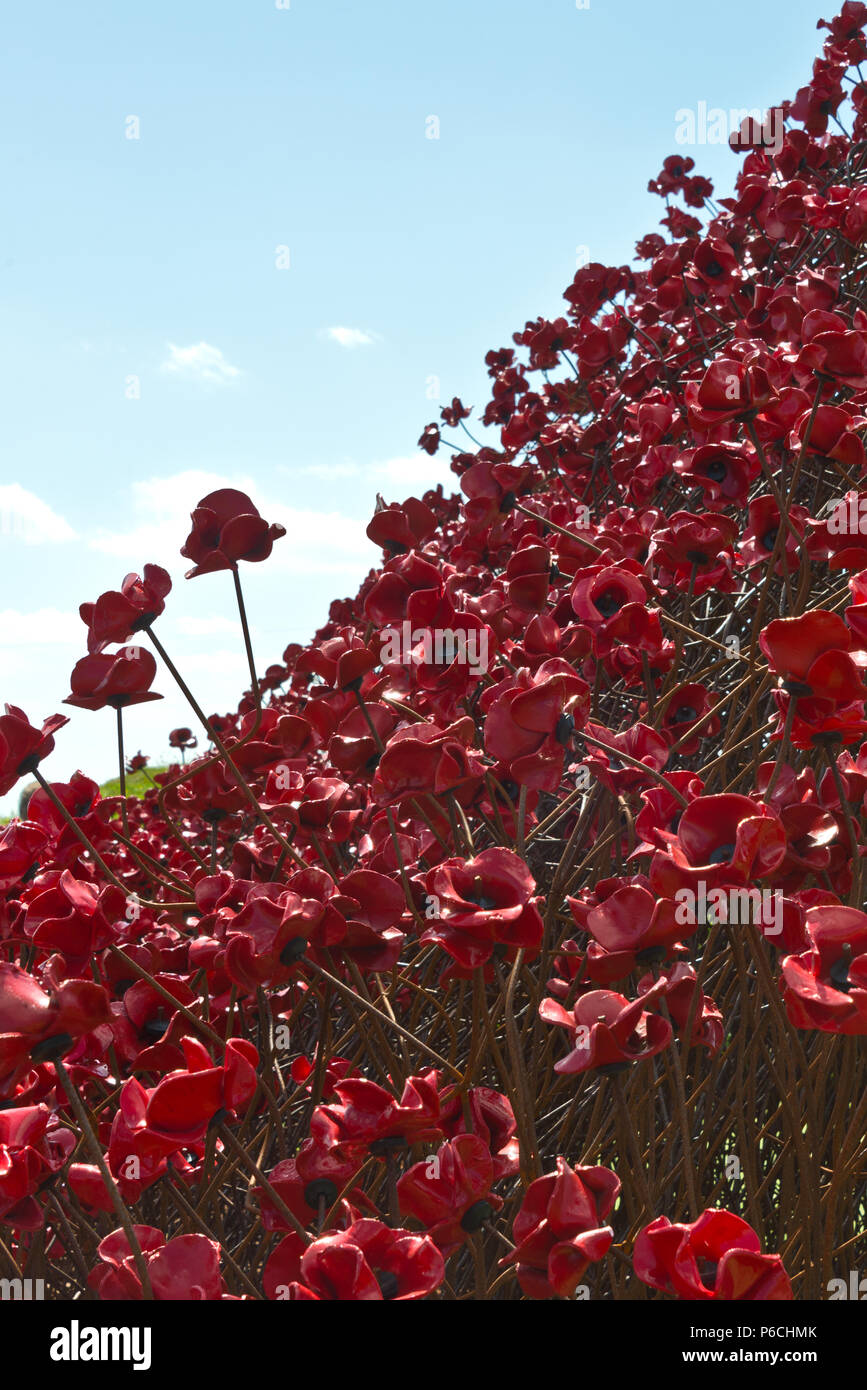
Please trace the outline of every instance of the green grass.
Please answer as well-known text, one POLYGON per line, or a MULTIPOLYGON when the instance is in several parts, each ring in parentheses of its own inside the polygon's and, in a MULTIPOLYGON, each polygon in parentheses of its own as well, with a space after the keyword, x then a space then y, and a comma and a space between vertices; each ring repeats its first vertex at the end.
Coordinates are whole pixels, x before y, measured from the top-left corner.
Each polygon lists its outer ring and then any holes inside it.
MULTIPOLYGON (((127 796, 143 796, 153 786, 144 770, 133 774, 127 774, 126 781, 126 790, 127 796)), ((106 798, 120 795, 120 781, 118 776, 100 785, 100 793, 102 797, 106 798)), ((147 772, 152 776, 166 771, 168 765, 148 767, 147 772)), ((8 824, 13 816, 0 816, 0 826, 8 824)))
MULTIPOLYGON (((126 775, 126 796, 142 796, 152 788, 152 783, 147 774, 154 775, 163 773, 167 770, 166 766, 149 766, 147 770, 126 775)), ((100 793, 104 797, 120 796, 120 780, 118 776, 100 785, 100 793)))

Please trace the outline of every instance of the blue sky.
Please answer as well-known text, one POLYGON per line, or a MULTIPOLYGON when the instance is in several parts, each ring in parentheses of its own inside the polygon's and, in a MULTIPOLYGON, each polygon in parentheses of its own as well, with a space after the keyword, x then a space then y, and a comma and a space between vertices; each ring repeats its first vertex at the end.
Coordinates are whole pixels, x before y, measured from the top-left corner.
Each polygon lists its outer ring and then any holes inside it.
MULTIPOLYGON (((35 722, 60 707, 85 634, 76 609, 151 559, 167 566, 177 583, 161 631, 208 711, 234 707, 247 675, 226 574, 185 581, 179 552, 191 507, 214 486, 238 484, 289 531, 266 565, 243 567, 260 670, 324 622, 330 600, 352 592, 380 553, 363 536, 378 491, 395 501, 451 476, 444 453, 432 460, 416 451, 420 430, 454 394, 479 407, 487 397, 483 355, 539 314, 557 317, 581 247, 592 260, 624 262, 664 209, 645 187, 675 145, 676 111, 697 106, 768 108, 805 83, 823 36, 815 31, 821 0, 728 0, 723 8, 670 0, 592 0, 585 10, 566 0, 293 0, 287 9, 269 0, 100 0, 86 6, 44 0, 7 9, 0 63, 3 205, 0 245, 0 581, 0 698, 23 706, 35 722)), ((73 717, 46 769, 57 780, 79 767, 101 780, 114 774, 112 715, 65 709, 73 717)), ((127 713, 127 745, 164 759, 169 728, 194 721, 162 670, 154 686, 168 698, 127 713)), ((688 149, 721 196, 730 192, 738 161, 725 146, 688 149)))

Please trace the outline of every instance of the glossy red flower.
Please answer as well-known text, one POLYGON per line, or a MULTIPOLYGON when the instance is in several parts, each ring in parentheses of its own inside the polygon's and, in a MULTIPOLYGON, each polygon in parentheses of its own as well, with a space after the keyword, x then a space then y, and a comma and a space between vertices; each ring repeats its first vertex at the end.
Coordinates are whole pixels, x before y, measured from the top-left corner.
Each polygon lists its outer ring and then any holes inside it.
POLYGON ((75 664, 71 677, 72 693, 64 700, 65 704, 96 711, 108 706, 117 709, 164 698, 149 688, 156 674, 156 662, 150 652, 139 646, 122 647, 114 654, 104 653, 88 655, 75 664))
POLYGON ((126 575, 119 591, 107 591, 94 602, 80 605, 80 616, 88 628, 88 652, 92 654, 102 652, 109 644, 126 642, 137 632, 146 628, 164 611, 166 597, 171 589, 171 578, 165 570, 155 564, 146 564, 142 577, 133 573, 126 575))
POLYGON ((186 558, 193 561, 193 568, 186 573, 187 578, 227 569, 234 569, 241 560, 258 562, 269 558, 275 541, 287 533, 281 524, 265 522, 248 496, 236 489, 224 488, 209 494, 201 500, 191 515, 192 529, 180 552, 186 558))
POLYGON ((21 776, 31 774, 43 759, 53 751, 54 745, 53 735, 69 721, 67 717, 56 714, 44 721, 41 731, 31 725, 23 711, 14 705, 5 704, 5 712, 0 718, 0 796, 12 788, 21 776))
POLYGON ((633 1254, 634 1273, 645 1283, 686 1300, 751 1301, 784 1301, 792 1299, 791 1285, 779 1255, 762 1255, 760 1241, 754 1230, 741 1217, 722 1209, 708 1209, 692 1224, 673 1224, 663 1215, 645 1227, 636 1238, 633 1254))
POLYGON ((507 1266, 513 1264, 523 1292, 531 1299, 567 1298, 576 1291, 591 1263, 600 1260, 610 1248, 614 1233, 610 1226, 602 1224, 616 1202, 621 1186, 620 1180, 614 1172, 604 1167, 569 1166, 564 1158, 557 1157, 556 1171, 532 1182, 525 1193, 521 1208, 514 1221, 515 1251, 499 1263, 507 1266))

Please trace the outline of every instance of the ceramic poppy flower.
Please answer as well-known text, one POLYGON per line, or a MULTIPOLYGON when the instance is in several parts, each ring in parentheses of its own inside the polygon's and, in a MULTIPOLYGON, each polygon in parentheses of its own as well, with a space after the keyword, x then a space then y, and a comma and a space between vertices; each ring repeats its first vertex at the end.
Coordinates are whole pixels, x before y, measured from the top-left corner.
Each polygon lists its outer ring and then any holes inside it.
POLYGON ((795 503, 789 509, 789 526, 782 525, 778 504, 771 494, 763 494, 750 501, 748 508, 748 524, 743 530, 737 549, 742 563, 749 569, 768 562, 776 547, 781 526, 784 533, 776 568, 776 573, 783 573, 784 569, 797 568, 800 562, 800 542, 807 533, 808 509, 795 503))
POLYGON ((672 744, 677 744, 684 757, 697 752, 702 739, 710 738, 721 730, 721 720, 718 714, 708 716, 716 701, 712 692, 704 685, 697 683, 688 683, 679 687, 666 703, 661 727, 672 744), (691 730, 695 730, 695 737, 686 737, 691 730))
POLYGON ((729 591, 735 587, 733 572, 733 545, 738 533, 737 523, 732 517, 719 513, 694 514, 683 511, 672 514, 667 525, 655 531, 650 548, 650 556, 659 574, 660 584, 686 590, 696 596, 714 589, 729 591))
POLYGON ((20 1231, 34 1231, 41 1228, 44 1220, 43 1211, 36 1198, 40 1188, 48 1178, 62 1168, 75 1148, 75 1137, 71 1131, 58 1125, 47 1105, 39 1104, 0 1111, 0 1223, 20 1231))
POLYGON ((75 1040, 110 1021, 109 1001, 105 989, 91 980, 65 980, 45 991, 29 973, 16 965, 0 961, 0 1101, 13 1094, 16 1081, 35 1063, 65 1056, 75 1046, 75 1040))
POLYGON ((132 1080, 124 1084, 128 1099, 125 1118, 130 1128, 134 1130, 141 1152, 152 1156, 158 1153, 164 1156, 203 1138, 210 1124, 220 1115, 230 1118, 234 1114, 245 1110, 256 1090, 258 1051, 247 1039, 229 1038, 223 1061, 216 1066, 203 1044, 189 1036, 181 1039, 186 1069, 169 1073, 149 1092, 132 1080))
POLYGON ((383 548, 389 556, 403 554, 418 548, 436 529, 437 519, 429 507, 417 498, 408 498, 405 503, 380 504, 366 530, 367 537, 383 548))
POLYGON ((88 628, 88 652, 92 654, 102 652, 109 644, 126 642, 138 632, 148 627, 164 610, 166 597, 172 588, 170 576, 159 565, 146 564, 142 576, 132 573, 125 577, 119 591, 107 591, 94 602, 80 605, 80 616, 88 628))
POLYGON ((793 1298, 790 1281, 779 1256, 762 1254, 760 1239, 745 1220, 723 1209, 707 1209, 692 1224, 672 1224, 664 1215, 643 1228, 636 1239, 633 1251, 633 1264, 636 1274, 644 1283, 686 1300, 751 1301, 787 1301, 793 1298))
MULTIPOLYGON (((287 983, 308 948, 310 939, 326 914, 322 903, 281 889, 279 885, 262 884, 252 886, 241 911, 231 918, 226 937, 225 969, 233 981, 251 994, 264 985, 278 986, 287 983)), ((324 935, 324 945, 339 941, 342 935, 339 926, 324 935)))
POLYGON ((380 759, 373 781, 373 796, 379 804, 390 805, 428 793, 440 795, 446 792, 454 792, 459 801, 475 796, 484 775, 484 765, 479 755, 471 749, 476 729, 470 719, 460 719, 444 729, 432 724, 415 723, 395 730, 380 759))
POLYGON ((675 902, 670 899, 657 899, 641 885, 624 885, 587 914, 586 929, 605 950, 612 953, 629 952, 640 962, 665 959, 676 942, 696 928, 686 928, 678 922, 675 902))
POLYGON ((698 797, 681 813, 676 833, 660 830, 658 834, 668 848, 653 855, 650 868, 650 891, 673 897, 679 888, 694 888, 703 881, 708 889, 726 885, 744 885, 752 879, 767 877, 780 867, 786 854, 786 833, 777 815, 764 804, 734 793, 698 797))
POLYGON ((440 1103, 434 1072, 408 1078, 399 1101, 381 1086, 362 1077, 347 1077, 334 1085, 337 1103, 317 1106, 310 1120, 310 1136, 320 1147, 331 1149, 338 1147, 347 1158, 362 1157, 369 1152, 378 1157, 406 1148, 413 1143, 442 1137, 439 1122, 440 1103))
POLYGON ((48 848, 48 836, 41 826, 27 822, 13 821, 0 833, 0 892, 5 893, 29 876, 37 865, 40 854, 48 848))
POLYGON ((151 653, 142 647, 130 646, 121 648, 115 654, 103 653, 88 655, 75 664, 71 677, 72 693, 63 701, 69 705, 96 711, 108 706, 118 709, 163 698, 160 694, 149 690, 156 673, 156 662, 151 653))
POLYGON ((771 401, 773 390, 766 371, 759 363, 748 363, 732 358, 721 357, 714 360, 709 366, 700 382, 687 382, 684 394, 690 418, 697 426, 714 426, 733 419, 744 418, 763 409, 771 401))
POLYGON ((840 616, 818 608, 795 618, 772 620, 760 635, 760 645, 769 662, 769 667, 779 678, 780 689, 774 693, 780 720, 779 733, 789 713, 791 701, 797 702, 790 727, 790 738, 795 747, 811 747, 820 739, 850 743, 867 731, 863 707, 867 696, 863 673, 867 663, 867 653, 855 648, 853 635, 840 616))
POLYGON ((171 731, 169 735, 169 747, 180 750, 189 750, 197 747, 198 740, 188 727, 181 727, 171 731))
POLYGON ((571 1296, 581 1282, 590 1264, 601 1259, 611 1246, 614 1232, 604 1221, 616 1202, 621 1186, 620 1180, 614 1172, 604 1167, 569 1166, 564 1158, 557 1157, 556 1171, 532 1182, 525 1193, 521 1208, 514 1221, 515 1251, 499 1263, 507 1266, 514 1263, 519 1284, 528 1298, 535 1299, 571 1296))
POLYGON ((248 496, 236 489, 224 488, 209 494, 200 501, 191 515, 192 529, 179 553, 193 562, 193 568, 186 573, 187 578, 228 569, 234 569, 241 560, 259 562, 269 558, 275 541, 287 533, 281 524, 265 522, 248 496))
POLYGON ((533 674, 524 668, 483 692, 480 703, 486 714, 484 741, 486 752, 498 762, 506 778, 535 790, 555 791, 562 778, 565 750, 569 746, 573 732, 583 724, 589 707, 589 688, 566 661, 556 658, 541 664, 533 674))
POLYGON ((546 546, 530 543, 521 547, 510 557, 506 571, 509 601, 524 612, 543 612, 547 602, 551 578, 551 554, 546 546))
POLYGON ((599 1068, 606 1074, 615 1074, 626 1069, 635 1062, 648 1058, 668 1046, 672 1036, 671 1026, 666 1019, 647 1011, 664 990, 664 984, 658 983, 632 1001, 613 991, 595 990, 581 995, 570 1012, 554 999, 544 998, 539 1006, 539 1016, 546 1022, 567 1028, 574 1049, 554 1066, 560 1074, 576 1074, 592 1068, 599 1068))
POLYGON ((54 745, 53 735, 69 721, 67 717, 56 714, 44 721, 41 731, 31 725, 23 711, 15 706, 6 703, 4 715, 0 715, 0 796, 9 791, 21 777, 32 773, 39 764, 53 751, 54 745))
MULTIPOLYGON (((133 1229, 144 1256, 154 1298, 158 1301, 218 1301, 228 1297, 220 1273, 220 1245, 202 1234, 184 1234, 167 1241, 162 1231, 145 1225, 134 1225, 133 1229)), ((102 1240, 97 1248, 100 1262, 88 1276, 88 1284, 103 1301, 137 1301, 143 1298, 141 1285, 126 1233, 120 1228, 102 1240)))
MULTIPOLYGON (((664 996, 671 1019, 679 1030, 686 1029, 692 1017, 693 1023, 690 1045, 706 1047, 711 1054, 716 1053, 723 1042, 725 1031, 723 1016, 711 997, 702 993, 696 1002, 697 980, 695 969, 687 961, 679 961, 663 971, 657 978, 664 982, 664 996)), ((649 990, 655 983, 654 975, 649 974, 642 977, 637 984, 639 992, 649 990)))
POLYGON ((605 786, 620 795, 649 785, 651 779, 631 762, 625 763, 619 756, 620 752, 656 771, 661 771, 668 761, 669 746, 665 738, 650 726, 640 722, 621 733, 613 733, 606 728, 588 720, 584 730, 587 737, 587 750, 583 758, 593 775, 605 786))
MULTIPOLYGON (((124 989, 122 1000, 112 1006, 112 1031, 116 1053, 134 1070, 162 1073, 185 1068, 185 1060, 180 1041, 190 1026, 186 1021, 148 981, 139 979, 124 989)), ((193 1004, 197 996, 185 979, 160 972, 153 976, 157 984, 187 1007, 193 1004)))
POLYGON ((535 882, 525 862, 511 851, 494 846, 469 860, 451 858, 434 869, 422 880, 425 893, 434 902, 436 914, 421 939, 436 942, 462 967, 474 968, 485 963, 499 946, 500 954, 513 955, 519 947, 533 955, 542 939, 542 921, 534 900, 535 882))
POLYGON ((689 451, 674 461, 674 470, 688 486, 701 488, 703 493, 702 501, 705 506, 711 507, 732 505, 742 507, 746 505, 749 491, 760 470, 758 459, 749 451, 735 444, 722 443, 703 446, 693 451, 689 451))
POLYGON ((419 447, 432 456, 436 453, 440 443, 440 432, 438 427, 435 422, 426 426, 422 434, 417 442, 419 447))
POLYGON ((443 1258, 433 1241, 427 1235, 418 1235, 399 1228, 392 1229, 377 1220, 363 1219, 355 1222, 344 1231, 331 1232, 304 1248, 296 1235, 290 1235, 271 1253, 264 1272, 263 1283, 268 1298, 355 1301, 415 1301, 426 1297, 438 1288, 444 1277, 443 1258))
POLYGON ((464 1097, 455 1086, 447 1086, 441 1094, 441 1109, 439 1124, 444 1135, 450 1138, 469 1131, 483 1140, 492 1158, 494 1182, 519 1172, 519 1145, 516 1136, 517 1126, 512 1106, 506 1096, 488 1087, 471 1087, 465 1094, 466 1106, 469 1112, 469 1122, 465 1115, 464 1097))
POLYGON ((397 1182, 397 1190, 401 1211, 419 1221, 444 1255, 450 1254, 481 1228, 502 1207, 502 1200, 490 1191, 494 1176, 493 1160, 486 1144, 475 1134, 461 1134, 442 1145, 435 1155, 410 1167, 397 1182))
POLYGON ((850 654, 853 650, 853 638, 843 619, 836 613, 815 609, 795 618, 775 619, 760 634, 760 645, 768 660, 770 669, 778 676, 786 693, 800 698, 825 697, 845 704, 866 696, 861 672, 867 664, 867 653, 850 654))
POLYGON ((788 1015, 794 1026, 849 1035, 867 1034, 867 913, 843 905, 808 908, 806 920, 807 935, 812 948, 800 954, 787 956, 782 963, 782 985, 788 1015))
POLYGON ((645 605, 647 598, 646 586, 641 577, 643 570, 635 563, 634 569, 626 566, 610 566, 598 565, 577 571, 571 593, 571 603, 579 621, 591 627, 594 631, 605 628, 609 621, 629 604, 645 605))
POLYGON ((123 919, 126 907, 126 899, 121 889, 110 885, 100 891, 96 886, 75 879, 69 870, 63 870, 54 883, 28 898, 22 925, 23 933, 42 949, 58 951, 77 972, 88 966, 92 955, 117 936, 113 924, 118 919, 123 919))

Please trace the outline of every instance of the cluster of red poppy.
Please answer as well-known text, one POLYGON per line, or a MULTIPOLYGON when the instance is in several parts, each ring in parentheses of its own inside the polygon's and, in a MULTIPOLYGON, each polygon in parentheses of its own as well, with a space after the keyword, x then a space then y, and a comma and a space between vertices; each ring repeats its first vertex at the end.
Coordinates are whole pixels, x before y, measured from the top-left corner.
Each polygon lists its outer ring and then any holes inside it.
MULTIPOLYGON (((671 155, 650 187, 666 200, 663 229, 639 241, 637 268, 584 265, 566 291, 566 315, 532 322, 486 359, 493 390, 479 417, 495 442, 478 444, 456 397, 418 441, 431 455, 448 446, 463 497, 434 492, 379 507, 366 532, 383 556, 354 598, 333 602, 327 625, 257 677, 241 591, 240 561, 264 562, 282 535, 241 492, 223 488, 199 502, 183 549, 194 577, 231 572, 253 679, 235 714, 206 716, 158 635, 172 583, 156 564, 80 608, 88 642, 65 703, 118 712, 154 698, 155 653, 189 700, 199 728, 171 731, 181 758, 142 798, 104 797, 84 774, 52 784, 43 768, 64 718, 36 727, 13 705, 0 718, 0 793, 36 777, 25 815, 0 833, 0 1209, 5 1260, 32 1269, 37 1238, 56 1286, 108 1299, 575 1297, 583 1286, 697 1299, 791 1299, 791 1277, 806 1278, 808 1238, 800 1233, 793 1269, 772 1251, 787 1231, 753 1191, 720 1206, 720 1184, 688 1176, 704 1067, 745 1055, 753 987, 806 1063, 867 1029, 867 921, 861 888, 867 802, 867 542, 831 522, 828 506, 867 476, 867 314, 859 285, 867 256, 866 5, 846 0, 807 85, 780 108, 787 127, 777 152, 754 140, 730 196, 717 202, 689 159, 671 155), (665 1094, 679 1202, 661 1213, 650 1195, 660 1165, 638 1133, 636 1076, 649 1095, 665 1094), (736 900, 774 906, 773 918, 732 916, 736 900)), ((850 1052, 833 1105, 834 1132, 858 1140, 863 1087, 850 1052)), ((775 1058, 760 1065, 784 1091, 775 1058)))

